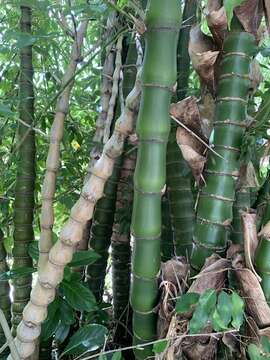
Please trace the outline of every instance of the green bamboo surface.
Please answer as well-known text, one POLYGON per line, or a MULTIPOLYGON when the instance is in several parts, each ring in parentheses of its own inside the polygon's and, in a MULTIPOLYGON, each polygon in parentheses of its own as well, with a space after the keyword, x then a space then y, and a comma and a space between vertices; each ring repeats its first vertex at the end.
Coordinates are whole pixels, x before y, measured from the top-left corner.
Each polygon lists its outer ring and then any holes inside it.
POLYGON ((194 238, 195 244, 192 254, 191 262, 193 267, 198 271, 202 266, 206 258, 214 252, 223 254, 227 243, 229 226, 232 220, 232 215, 233 205, 235 198, 235 189, 239 168, 239 158, 243 135, 245 128, 245 120, 247 116, 247 109, 248 93, 250 82, 249 77, 251 57, 255 54, 256 46, 254 37, 249 33, 238 31, 233 31, 229 33, 224 42, 222 59, 219 68, 220 71, 219 76, 214 123, 213 138, 213 144, 215 149, 223 158, 219 158, 210 151, 204 174, 206 185, 201 189, 197 210, 197 215, 194 238))
MULTIPOLYGON (((10 320, 11 316, 10 311, 10 296, 9 298, 10 287, 8 281, 0 281, 0 308, 3 312, 7 321, 10 325, 10 320)), ((0 229, 0 275, 5 272, 9 270, 8 269, 6 261, 6 253, 3 242, 4 236, 3 232, 0 229)), ((0 326, 0 348, 6 343, 6 339, 3 331, 1 325, 0 326)), ((9 353, 8 347, 6 350, 1 353, 0 354, 0 360, 6 360, 9 353)))
POLYGON ((165 194, 162 198, 162 224, 161 245, 161 262, 165 262, 171 259, 174 255, 173 237, 173 233, 171 221, 171 215, 170 206, 167 194, 165 194))
POLYGON ((231 241, 235 244, 243 244, 244 239, 243 236, 243 232, 241 216, 241 211, 247 211, 251 206, 251 197, 250 188, 243 188, 238 191, 236 191, 235 201, 233 205, 233 218, 230 237, 231 241))
MULTIPOLYGON (((147 30, 145 35, 146 41, 146 48, 143 66, 142 79, 142 96, 136 131, 139 141, 138 153, 134 178, 134 197, 131 229, 134 240, 132 263, 131 303, 133 310, 133 326, 134 344, 141 344, 156 338, 156 314, 154 310, 157 303, 158 288, 157 283, 157 277, 160 267, 160 239, 162 227, 161 222, 161 198, 166 179, 166 149, 170 129, 169 110, 172 89, 176 80, 176 55, 178 34, 181 12, 179 0, 150 0, 147 7, 146 24, 147 30)), ((152 346, 145 346, 142 350, 134 350, 136 359, 144 359, 153 357, 152 346)))
MULTIPOLYGON (((195 218, 194 205, 194 198, 191 189, 192 180, 193 178, 189 166, 183 158, 182 154, 176 142, 176 124, 173 120, 167 150, 167 179, 168 195, 170 206, 170 210, 171 222, 173 230, 173 238, 175 250, 175 254, 179 256, 182 255, 189 257, 191 252, 195 218)), ((197 0, 186 0, 183 13, 182 27, 179 36, 177 54, 177 97, 177 101, 184 99, 187 93, 190 70, 190 59, 188 51, 189 35, 191 26, 195 23, 196 19, 197 0)))
MULTIPOLYGON (((14 213, 14 226, 13 269, 32 266, 32 260, 28 253, 28 246, 30 242, 34 240, 33 223, 35 179, 35 140, 34 131, 30 130, 28 126, 18 122, 18 145, 20 144, 18 151, 17 164, 17 173, 15 190, 14 213)), ((26 46, 20 49, 20 69, 19 92, 19 116, 22 121, 30 126, 33 122, 34 110, 33 72, 32 59, 32 46, 26 46)), ((12 318, 13 334, 22 317, 22 312, 29 299, 31 287, 32 275, 21 277, 13 281, 14 290, 13 295, 14 299, 12 305, 12 318)), ((20 28, 22 32, 31 34, 31 9, 28 7, 21 6, 21 13, 20 28)))

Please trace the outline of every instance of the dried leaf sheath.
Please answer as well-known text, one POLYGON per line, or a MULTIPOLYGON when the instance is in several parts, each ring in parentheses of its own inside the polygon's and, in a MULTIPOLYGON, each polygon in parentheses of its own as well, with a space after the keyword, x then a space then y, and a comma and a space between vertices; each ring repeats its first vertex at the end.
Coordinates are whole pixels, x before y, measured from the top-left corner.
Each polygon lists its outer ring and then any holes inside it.
MULTIPOLYGON (((18 125, 18 143, 22 143, 18 150, 16 183, 15 188, 14 215, 14 226, 13 269, 32 266, 32 260, 28 253, 28 246, 30 242, 34 240, 33 224, 34 200, 35 178, 35 135, 33 130, 29 131, 29 127, 20 122, 18 125)), ((23 122, 31 127, 34 119, 34 100, 33 79, 32 46, 25 46, 20 51, 20 69, 19 92, 19 114, 20 118, 23 122)), ((13 293, 14 299, 12 306, 12 320, 13 332, 15 332, 17 326, 21 320, 23 310, 29 299, 31 288, 32 276, 28 275, 20 278, 13 281, 14 291, 13 293)), ((31 34, 31 8, 22 6, 21 11, 20 27, 22 32, 31 34)))
POLYGON ((45 266, 48 260, 48 255, 53 243, 52 240, 52 231, 54 220, 53 202, 54 198, 57 174, 60 166, 60 145, 63 137, 64 127, 64 121, 69 109, 69 103, 71 91, 73 87, 73 81, 70 82, 75 73, 79 61, 81 57, 81 50, 84 38, 87 30, 88 20, 84 20, 78 29, 74 41, 71 52, 71 59, 62 80, 62 87, 65 87, 56 104, 56 111, 50 134, 50 142, 46 164, 46 170, 42 190, 42 200, 41 217, 40 221, 41 225, 41 230, 39 248, 40 253, 38 266, 42 268, 45 266), (65 86, 68 82, 70 85, 65 86))
MULTIPOLYGON (((131 231, 134 238, 134 248, 132 265, 133 271, 131 294, 131 303, 133 310, 133 326, 134 342, 140 344, 153 339, 156 335, 156 315, 153 309, 156 305, 158 292, 157 277, 160 266, 161 207, 161 198, 166 180, 166 154, 167 142, 170 128, 169 113, 169 106, 171 99, 171 92, 176 80, 176 53, 178 33, 180 22, 180 4, 178 0, 171 0, 164 2, 164 0, 150 0, 148 3, 146 23, 147 30, 146 35, 146 48, 143 66, 142 82, 143 92, 137 126, 137 133, 139 140, 139 145, 134 180, 134 196, 131 231)), ((144 359, 153 355, 151 345, 141 350, 135 350, 136 359, 144 359)))
MULTIPOLYGON (((41 324, 46 318, 48 304, 53 301, 55 294, 55 288, 61 281, 63 277, 64 266, 72 259, 74 247, 81 239, 86 222, 92 218, 94 208, 97 201, 103 196, 104 186, 107 180, 112 173, 115 160, 122 152, 125 139, 132 132, 134 124, 134 120, 138 110, 140 93, 141 89, 140 82, 137 75, 136 85, 126 100, 126 105, 124 110, 116 123, 114 132, 107 144, 105 146, 101 157, 96 163, 91 171, 91 175, 84 184, 80 198, 72 208, 69 220, 67 221, 62 230, 58 241, 51 249, 49 253, 49 260, 45 267, 40 269, 38 273, 38 280, 31 293, 31 298, 24 310, 23 316, 23 320, 18 327, 17 332, 17 336, 15 340, 21 359, 25 359, 33 353, 35 349, 35 339, 37 339, 41 330, 41 324)), ((7 360, 12 360, 10 356, 7 360)))
POLYGON ((201 191, 198 203, 197 214, 197 220, 195 228, 195 246, 192 256, 192 266, 197 269, 200 269, 204 262, 205 258, 214 252, 223 252, 225 248, 227 240, 227 231, 232 219, 232 208, 235 196, 235 189, 236 183, 239 173, 239 157, 243 134, 245 129, 245 120, 247 116, 247 109, 248 91, 250 83, 249 78, 250 66, 251 58, 255 51, 256 46, 254 37, 250 34, 243 32, 231 32, 224 41, 223 54, 223 58, 220 65, 220 73, 217 94, 217 100, 215 112, 213 144, 215 150, 224 158, 221 159, 211 152, 209 156, 204 176, 205 176, 206 184, 201 191))

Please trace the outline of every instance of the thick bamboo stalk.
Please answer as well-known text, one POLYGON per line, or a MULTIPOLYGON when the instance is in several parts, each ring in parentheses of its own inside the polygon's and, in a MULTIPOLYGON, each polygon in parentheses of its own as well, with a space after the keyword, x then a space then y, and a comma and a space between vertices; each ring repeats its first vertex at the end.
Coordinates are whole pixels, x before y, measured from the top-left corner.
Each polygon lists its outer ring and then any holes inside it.
MULTIPOLYGON (((169 111, 172 90, 176 80, 176 53, 181 11, 179 0, 150 0, 147 7, 146 24, 146 48, 143 66, 142 82, 143 92, 137 126, 137 133, 139 141, 138 155, 134 177, 134 197, 131 229, 134 240, 133 259, 132 264, 133 272, 131 294, 131 303, 133 310, 133 331, 135 344, 142 343, 154 339, 156 335, 156 314, 154 310, 157 303, 158 288, 157 283, 157 277, 160 267, 161 206, 161 197, 164 190, 166 178, 166 154, 167 142, 170 128, 169 111)), ((143 359, 153 355, 151 345, 135 351, 136 358, 143 359)))
POLYGON ((42 188, 42 202, 40 223, 41 229, 39 245, 39 260, 38 267, 42 268, 45 266, 48 260, 49 252, 53 244, 52 240, 53 236, 52 230, 54 222, 54 215, 53 204, 55 192, 56 180, 60 164, 60 146, 63 136, 65 119, 69 111, 69 105, 70 95, 73 87, 74 81, 70 81, 74 76, 78 64, 81 60, 81 53, 83 42, 87 32, 88 20, 83 20, 76 33, 74 31, 74 41, 71 52, 70 58, 70 62, 67 67, 62 80, 62 86, 64 89, 57 101, 54 119, 51 130, 49 148, 46 163, 46 170, 42 188))
MULTIPOLYGON (((176 125, 173 121, 168 144, 167 157, 167 175, 168 195, 170 204, 171 216, 171 221, 174 234, 174 245, 176 255, 183 255, 189 257, 191 252, 195 218, 194 206, 194 199, 191 190, 192 175, 189 167, 183 157, 176 142, 176 125)), ((177 96, 178 100, 184 99, 187 93, 190 70, 190 59, 188 51, 188 46, 190 29, 196 20, 197 0, 186 0, 183 15, 183 19, 178 42, 177 59, 177 72, 178 76, 177 83, 177 96)))
MULTIPOLYGON (((13 269, 32 266, 32 260, 28 253, 28 246, 30 242, 34 240, 33 224, 34 200, 35 178, 35 135, 33 130, 29 131, 34 119, 34 101, 33 78, 32 51, 32 46, 25 46, 20 51, 20 68, 19 91, 19 117, 24 122, 19 122, 18 127, 18 142, 24 139, 18 151, 16 183, 15 188, 14 215, 14 226, 13 269)), ((13 294, 12 313, 12 320, 13 334, 17 326, 21 320, 23 309, 29 300, 32 280, 32 275, 21 277, 13 281, 14 290, 13 294)), ((23 33, 31 34, 31 9, 25 6, 21 6, 21 11, 20 28, 23 33)))
MULTIPOLYGON (((25 308, 23 314, 23 319, 17 329, 17 336, 15 340, 21 359, 24 360, 34 352, 35 348, 35 341, 39 336, 41 329, 41 323, 46 319, 48 304, 53 301, 55 294, 55 288, 59 285, 63 278, 64 267, 72 258, 74 249, 76 245, 81 239, 86 222, 92 218, 94 207, 98 200, 103 196, 104 186, 107 180, 112 173, 115 160, 122 153, 124 142, 127 136, 132 133, 135 119, 138 110, 141 88, 139 77, 137 74, 137 80, 134 88, 127 98, 125 108, 116 123, 114 132, 108 142, 104 147, 101 158, 97 161, 91 170, 91 174, 88 178, 84 185, 79 199, 71 210, 70 217, 61 231, 59 239, 49 252, 49 259, 45 267, 38 270, 38 279, 36 284, 32 289, 30 301, 25 308)), ((9 355, 8 360, 12 360, 9 355)))
POLYGON ((206 258, 214 252, 223 253, 226 246, 229 227, 232 220, 232 209, 235 198, 235 192, 236 182, 239 175, 239 158, 243 135, 246 125, 248 92, 250 84, 249 73, 250 75, 250 65, 252 57, 255 53, 256 49, 255 37, 248 33, 239 31, 231 31, 227 36, 224 42, 223 49, 223 56, 219 68, 220 72, 218 85, 213 134, 213 144, 215 149, 222 157, 222 159, 217 157, 212 151, 209 155, 208 160, 204 174, 206 185, 201 190, 198 202, 197 215, 194 238, 195 244, 192 255, 192 266, 196 269, 200 269, 206 258))
MULTIPOLYGON (((9 295, 10 291, 10 287, 8 281, 0 281, 0 308, 3 312, 4 316, 8 323, 9 326, 10 324, 10 316, 11 318, 10 309, 10 299, 9 295)), ((6 261, 6 253, 3 242, 3 238, 4 234, 0 229, 0 275, 5 272, 9 270, 8 269, 6 261)), ((0 324, 0 348, 6 343, 6 339, 4 331, 0 324)), ((0 354, 0 360, 4 360, 6 359, 9 352, 7 348, 6 350, 1 353, 0 354)))
POLYGON ((250 190, 250 188, 241 188, 236 192, 235 199, 233 206, 233 219, 231 229, 230 238, 234 244, 241 244, 243 245, 244 238, 243 237, 243 230, 241 216, 241 212, 244 211, 248 211, 251 205, 250 190))

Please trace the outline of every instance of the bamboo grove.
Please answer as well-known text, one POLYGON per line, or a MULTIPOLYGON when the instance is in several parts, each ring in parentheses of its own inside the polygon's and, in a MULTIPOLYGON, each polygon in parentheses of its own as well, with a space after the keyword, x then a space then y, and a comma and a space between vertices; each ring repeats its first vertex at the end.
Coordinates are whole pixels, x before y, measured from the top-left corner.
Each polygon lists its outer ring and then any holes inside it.
POLYGON ((0 160, 2 167, 0 188, 0 360, 96 359, 195 359, 270 359, 270 159, 269 131, 270 109, 270 6, 268 0, 176 0, 20 1, 11 0, 0 6, 1 49, 0 57, 0 160))

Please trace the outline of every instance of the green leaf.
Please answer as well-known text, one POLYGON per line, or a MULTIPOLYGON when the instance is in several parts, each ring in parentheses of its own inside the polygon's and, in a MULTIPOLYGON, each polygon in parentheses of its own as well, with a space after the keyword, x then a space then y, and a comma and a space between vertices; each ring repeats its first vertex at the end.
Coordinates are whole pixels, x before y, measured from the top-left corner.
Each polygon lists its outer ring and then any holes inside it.
POLYGON ((161 341, 154 343, 153 348, 153 350, 155 354, 159 354, 165 351, 166 348, 168 344, 168 341, 166 340, 162 341, 161 341))
POLYGON ((1 103, 0 106, 0 116, 6 117, 13 116, 14 116, 14 113, 13 113, 8 105, 1 103))
POLYGON ((248 347, 248 354, 250 358, 250 360, 262 360, 263 358, 261 357, 259 348, 254 344, 250 344, 248 347))
POLYGON ((244 302, 240 296, 235 292, 233 292, 231 296, 232 306, 232 318, 233 318, 232 322, 232 326, 237 329, 239 329, 243 322, 244 318, 244 309, 245 305, 244 302))
POLYGON ((231 297, 225 292, 223 291, 219 294, 218 299, 217 306, 212 316, 212 323, 215 331, 219 331, 228 329, 228 326, 231 320, 232 316, 232 304, 231 297))
POLYGON ((22 277, 28 276, 37 271, 36 269, 28 267, 22 267, 12 270, 10 270, 6 272, 0 274, 0 281, 5 281, 14 279, 18 279, 22 277))
POLYGON ((68 325, 62 324, 62 322, 61 322, 57 329, 55 333, 55 341, 60 344, 64 342, 69 334, 70 328, 70 326, 68 325))
POLYGON ((55 333, 59 323, 61 317, 59 309, 60 303, 60 298, 56 297, 54 301, 48 306, 48 315, 46 320, 42 323, 41 334, 41 338, 45 341, 47 340, 55 333))
POLYGON ((72 261, 67 265, 70 267, 74 267, 85 266, 91 264, 92 264, 98 259, 101 257, 100 255, 92 250, 87 250, 89 251, 78 251, 75 253, 74 253, 72 261))
POLYGON ((189 330, 191 334, 195 334, 200 332, 206 325, 215 308, 216 302, 216 291, 212 289, 208 289, 201 295, 199 301, 191 319, 189 325, 189 330))
POLYGON ((226 13, 228 24, 228 29, 230 30, 231 23, 233 16, 233 11, 235 7, 241 5, 241 3, 245 0, 224 0, 224 6, 226 13))
POLYGON ((79 329, 71 338, 62 355, 67 354, 71 354, 71 355, 75 354, 77 355, 81 354, 86 351, 94 351, 102 347, 103 347, 108 330, 104 326, 96 324, 89 324, 79 329))
POLYGON ((104 354, 100 354, 98 358, 98 360, 107 360, 107 356, 104 354))
POLYGON ((60 298, 60 305, 59 309, 61 317, 61 322, 65 325, 70 325, 74 324, 76 320, 74 311, 72 308, 64 299, 60 298))
POLYGON ((94 310, 97 309, 97 306, 95 298, 92 292, 85 286, 82 283, 78 282, 71 281, 69 282, 65 280, 63 280, 60 286, 63 292, 65 299, 72 308, 81 311, 85 311, 89 312, 94 310))
POLYGON ((175 308, 176 313, 183 313, 191 311, 194 305, 196 305, 200 297, 201 296, 197 293, 187 293, 178 298, 177 300, 175 308))
POLYGON ((267 336, 262 336, 261 338, 261 342, 264 352, 269 353, 270 355, 270 342, 267 336))
POLYGON ((121 360, 122 359, 122 355, 121 351, 118 351, 114 353, 112 357, 112 360, 121 360))

